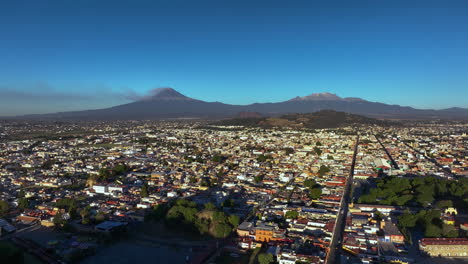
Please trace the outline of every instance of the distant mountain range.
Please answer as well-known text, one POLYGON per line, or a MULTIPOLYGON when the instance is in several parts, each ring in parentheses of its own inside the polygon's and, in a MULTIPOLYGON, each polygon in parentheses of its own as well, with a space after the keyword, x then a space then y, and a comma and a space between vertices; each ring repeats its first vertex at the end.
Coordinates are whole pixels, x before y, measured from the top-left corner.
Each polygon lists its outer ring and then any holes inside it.
POLYGON ((270 128, 274 127, 285 128, 308 128, 312 129, 335 128, 353 125, 353 126, 360 125, 376 125, 380 126, 399 125, 398 123, 389 121, 376 119, 348 113, 334 111, 332 110, 323 110, 313 113, 293 114, 289 114, 277 117, 265 117, 261 118, 257 117, 235 118, 222 120, 213 122, 211 125, 218 126, 238 126, 257 127, 270 128))
POLYGON ((408 107, 367 101, 363 99, 350 97, 344 99, 332 93, 317 93, 302 97, 296 97, 286 101, 274 103, 256 103, 248 105, 234 105, 217 102, 207 102, 187 97, 171 88, 160 88, 155 90, 149 95, 134 102, 103 109, 42 114, 14 117, 24 119, 83 120, 137 120, 198 118, 203 119, 221 119, 245 115, 266 116, 278 116, 290 113, 310 113, 322 110, 332 110, 362 115, 370 117, 381 118, 412 119, 468 119, 468 109, 460 108, 452 108, 440 110, 424 110, 408 107))

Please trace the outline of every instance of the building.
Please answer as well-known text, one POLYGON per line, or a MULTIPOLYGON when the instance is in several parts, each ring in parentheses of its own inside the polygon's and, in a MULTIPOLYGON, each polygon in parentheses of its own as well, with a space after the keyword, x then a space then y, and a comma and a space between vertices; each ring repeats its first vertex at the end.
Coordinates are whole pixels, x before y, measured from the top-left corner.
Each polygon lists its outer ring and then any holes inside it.
POLYGON ((111 232, 115 230, 120 229, 126 226, 128 224, 124 222, 105 221, 95 226, 95 230, 97 231, 106 232, 111 232))
POLYGON ((381 221, 381 229, 382 229, 384 233, 384 237, 385 241, 387 241, 395 243, 404 243, 404 237, 402 233, 400 231, 395 224, 394 220, 389 218, 389 219, 381 221))
POLYGON ((251 232, 253 227, 253 223, 251 222, 244 222, 240 224, 237 229, 237 233, 239 237, 246 237, 250 236, 250 232, 251 232))
POLYGON ((270 242, 273 238, 273 236, 275 228, 274 226, 260 225, 255 228, 255 237, 256 241, 266 242, 270 242))
POLYGON ((419 249, 424 252, 430 256, 453 257, 464 257, 468 256, 468 238, 424 238, 419 241, 419 249))

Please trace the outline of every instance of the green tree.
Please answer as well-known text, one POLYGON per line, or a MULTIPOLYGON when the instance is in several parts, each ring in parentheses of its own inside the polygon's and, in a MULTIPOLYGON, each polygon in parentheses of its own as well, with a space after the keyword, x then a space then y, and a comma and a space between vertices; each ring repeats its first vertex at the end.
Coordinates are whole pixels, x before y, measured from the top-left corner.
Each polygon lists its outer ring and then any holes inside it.
POLYGON ((234 229, 237 228, 240 222, 240 220, 239 216, 235 215, 230 215, 228 218, 228 222, 231 224, 234 229))
POLYGON ((258 260, 259 264, 269 264, 273 262, 273 255, 269 253, 262 253, 258 255, 258 260))
POLYGON ((287 147, 289 148, 284 148, 284 150, 286 154, 286 155, 290 155, 290 154, 294 153, 294 149, 292 148, 287 147))
POLYGON ((146 184, 144 184, 141 188, 141 189, 140 193, 141 197, 147 197, 149 196, 148 192, 148 188, 146 184))
POLYGON ((374 213, 375 217, 375 220, 380 221, 384 219, 384 217, 383 213, 382 213, 378 210, 377 209, 374 213))
POLYGON ((330 172, 330 168, 328 166, 322 165, 321 165, 319 169, 318 173, 320 176, 324 176, 326 173, 330 172))
POLYGON ((56 206, 59 208, 63 209, 67 209, 68 211, 69 212, 77 208, 76 200, 72 198, 64 198, 56 201, 56 206))
POLYGON ((114 167, 112 170, 114 174, 114 175, 118 175, 129 171, 129 167, 125 164, 119 164, 115 166, 114 167))
POLYGON ((255 183, 259 183, 263 181, 264 176, 262 175, 258 175, 254 177, 254 181, 255 183))
POLYGON ((398 222, 400 226, 407 228, 411 228, 415 227, 418 220, 418 216, 410 213, 409 211, 405 211, 402 215, 398 217, 398 222))
POLYGON ((308 179, 303 182, 304 186, 308 188, 312 188, 316 187, 317 184, 315 180, 311 179, 308 179))
POLYGON ((90 212, 88 207, 86 207, 82 208, 79 212, 79 213, 81 217, 81 223, 84 224, 89 224, 89 216, 90 212))
POLYGON ((207 210, 212 211, 216 209, 216 207, 213 203, 209 202, 204 204, 204 208, 207 210))
POLYGON ((220 163, 224 160, 224 157, 220 155, 214 155, 212 159, 213 162, 220 163))
POLYGON ((430 223, 427 223, 425 229, 424 235, 427 237, 436 237, 434 238, 441 237, 442 235, 442 229, 438 226, 434 224, 430 223))
POLYGON ((205 219, 204 219, 199 218, 195 219, 195 226, 200 234, 202 234, 202 235, 209 232, 210 225, 209 221, 205 219))
POLYGON ((314 152, 315 152, 317 156, 321 156, 322 152, 322 150, 320 148, 316 147, 314 147, 314 152))
POLYGON ((53 221, 54 225, 59 228, 64 226, 63 225, 67 222, 63 219, 63 215, 62 213, 58 213, 54 216, 53 221))
POLYGON ((436 207, 441 209, 444 208, 444 209, 446 208, 453 207, 453 202, 450 200, 441 200, 436 203, 436 207))
POLYGON ((218 223, 223 223, 227 222, 227 218, 225 214, 224 213, 224 212, 219 211, 215 211, 212 216, 213 222, 218 223))
POLYGON ((19 198, 18 201, 18 208, 23 210, 29 208, 29 202, 27 198, 19 198))
POLYGON ((322 190, 319 188, 314 188, 310 190, 309 195, 310 198, 315 200, 316 199, 320 198, 321 194, 322 194, 322 190))
POLYGON ((260 162, 264 162, 269 159, 271 159, 273 158, 269 155, 262 155, 264 154, 260 155, 257 157, 257 161, 260 162))
POLYGON ((290 219, 296 219, 299 215, 300 214, 296 211, 287 211, 285 215, 285 218, 290 219))
POLYGON ((452 238, 458 237, 458 230, 452 225, 447 224, 443 224, 442 229, 442 233, 443 237, 447 237, 452 238))
POLYGON ((160 204, 153 206, 152 210, 148 217, 149 220, 158 221, 159 221, 165 217, 167 213, 168 209, 168 206, 165 204, 160 204))
POLYGON ((10 209, 9 205, 6 201, 0 200, 0 216, 2 216, 6 214, 9 210, 10 209))
POLYGON ((102 212, 98 212, 95 217, 95 221, 98 223, 103 222, 105 219, 105 214, 102 212))
POLYGON ((215 224, 214 231, 214 236, 217 238, 223 238, 227 237, 230 233, 231 232, 231 228, 228 224, 224 223, 217 223, 219 224, 215 224))

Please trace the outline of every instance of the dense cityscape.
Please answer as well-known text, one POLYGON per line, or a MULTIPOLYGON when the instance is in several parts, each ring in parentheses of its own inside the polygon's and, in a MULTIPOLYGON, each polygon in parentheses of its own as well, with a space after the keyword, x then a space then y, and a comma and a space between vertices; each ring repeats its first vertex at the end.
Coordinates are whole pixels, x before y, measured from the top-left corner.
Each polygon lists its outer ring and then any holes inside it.
POLYGON ((270 128, 216 125, 205 121, 105 121, 100 122, 10 121, 0 123, 0 259, 3 263, 142 263, 150 259, 155 263, 276 263, 283 264, 306 263, 465 263, 468 252, 468 154, 468 127, 465 122, 407 121, 395 126, 362 125, 323 129, 276 127, 270 128))
POLYGON ((17 0, 0 2, 0 264, 468 264, 468 24, 468 0, 403 0, 379 1, 243 0, 17 0))

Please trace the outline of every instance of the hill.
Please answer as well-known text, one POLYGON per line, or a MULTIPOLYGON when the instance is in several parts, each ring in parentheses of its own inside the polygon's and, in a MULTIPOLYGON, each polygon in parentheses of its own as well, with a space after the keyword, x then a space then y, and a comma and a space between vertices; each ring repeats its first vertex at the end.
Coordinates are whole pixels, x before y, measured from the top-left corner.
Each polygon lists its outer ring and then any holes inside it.
POLYGON ((377 125, 382 126, 395 125, 399 123, 380 120, 363 116, 331 110, 323 110, 313 113, 301 114, 289 114, 278 117, 254 118, 238 118, 223 120, 212 123, 212 125, 221 126, 236 126, 259 127, 263 127, 268 128, 272 127, 289 128, 308 128, 312 129, 333 128, 355 125, 377 125))

